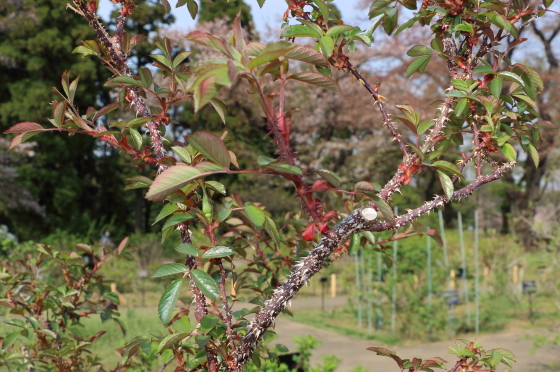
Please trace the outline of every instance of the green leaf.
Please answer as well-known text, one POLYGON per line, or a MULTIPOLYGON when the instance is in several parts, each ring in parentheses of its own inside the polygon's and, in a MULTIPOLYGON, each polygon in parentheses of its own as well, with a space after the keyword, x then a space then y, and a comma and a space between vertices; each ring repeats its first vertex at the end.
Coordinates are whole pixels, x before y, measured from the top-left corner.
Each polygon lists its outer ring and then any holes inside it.
POLYGON ((285 38, 296 37, 323 37, 322 33, 318 34, 315 29, 309 27, 305 25, 299 24, 297 25, 293 25, 286 28, 281 35, 281 37, 287 37, 285 38))
POLYGON ((245 206, 244 207, 245 211, 251 221, 256 227, 260 229, 263 225, 265 223, 266 217, 266 216, 263 210, 256 206, 251 205, 247 205, 245 206))
POLYGON ((443 43, 441 38, 437 37, 433 39, 432 40, 430 44, 432 48, 438 52, 443 52, 444 48, 443 43))
POLYGON ((198 4, 193 0, 187 0, 187 8, 193 20, 195 19, 198 13, 198 4))
POLYGON ((156 219, 152 225, 152 226, 174 212, 177 211, 177 205, 173 203, 167 203, 162 209, 156 218, 156 219))
POLYGON ((170 167, 157 176, 146 195, 146 199, 153 201, 163 201, 165 198, 189 183, 204 176, 216 173, 222 173, 227 172, 222 168, 217 167, 213 169, 209 167, 206 167, 206 171, 202 171, 194 167, 180 164, 170 167))
POLYGON ((202 256, 202 258, 219 258, 229 256, 234 254, 233 250, 227 246, 217 246, 212 248, 205 252, 202 256))
POLYGON ((322 87, 327 89, 334 90, 340 92, 340 88, 335 80, 319 72, 311 71, 302 72, 293 74, 288 76, 287 79, 298 80, 310 84, 322 87))
POLYGON ((467 98, 462 98, 464 99, 459 100, 455 108, 455 114, 458 116, 462 116, 463 112, 466 107, 468 102, 467 98))
POLYGON ((171 283, 166 289, 162 295, 159 302, 158 307, 158 313, 160 320, 164 325, 168 325, 172 318, 172 314, 176 304, 182 285, 182 278, 171 283))
POLYGON ((383 21, 383 25, 385 32, 389 35, 391 35, 397 24, 398 17, 398 13, 397 8, 389 8, 386 10, 387 16, 383 18, 385 19, 383 21))
POLYGON ((173 323, 173 325, 178 331, 186 333, 190 333, 192 329, 192 326, 190 320, 188 316, 185 315, 173 323))
POLYGON ((191 334, 187 333, 177 333, 175 334, 170 334, 163 339, 159 344, 158 346, 157 353, 160 354, 164 352, 166 350, 177 344, 177 343, 191 334))
POLYGON ((463 177, 458 167, 454 164, 447 161, 441 160, 439 160, 432 163, 432 166, 440 170, 448 172, 458 176, 463 177))
POLYGON ((517 101, 522 101, 526 103, 534 109, 537 109, 537 106, 535 102, 528 96, 523 94, 518 93, 516 94, 512 94, 512 96, 516 98, 517 101))
POLYGON ((532 144, 528 144, 528 151, 530 156, 534 163, 536 168, 538 168, 539 164, 540 161, 538 152, 534 145, 532 144))
POLYGON ((491 81, 490 86, 490 91, 493 97, 500 98, 501 93, 503 84, 503 79, 499 76, 497 76, 491 81))
POLYGON ((248 64, 248 68, 252 69, 253 68, 261 65, 276 59, 281 56, 283 56, 296 46, 288 41, 278 41, 267 44, 263 50, 255 59, 251 60, 248 64))
POLYGON ((264 225, 265 229, 269 235, 272 239, 276 246, 277 247, 279 247, 280 243, 281 237, 278 231, 277 227, 275 223, 270 217, 266 217, 266 220, 264 225))
POLYGON ((226 123, 226 115, 228 114, 228 110, 226 105, 220 100, 216 98, 211 98, 210 102, 215 109, 225 125, 226 123))
POLYGON ((174 226, 180 223, 191 219, 194 218, 192 215, 183 213, 184 212, 177 212, 172 215, 169 219, 167 219, 162 229, 163 230, 169 227, 174 226))
POLYGON ((183 254, 192 256, 196 257, 198 256, 198 252, 195 247, 191 244, 187 243, 183 243, 175 248, 176 251, 183 254))
POLYGON ((139 175, 126 179, 128 181, 133 183, 128 185, 125 187, 125 191, 126 190, 149 187, 153 182, 152 180, 144 176, 139 175))
POLYGON ((174 69, 180 64, 187 58, 192 54, 192 51, 185 51, 180 53, 173 59, 172 66, 174 69))
POLYGON ((191 155, 189 153, 186 149, 187 148, 176 146, 172 146, 171 149, 179 158, 185 162, 185 163, 190 164, 192 161, 191 155))
POLYGON ((257 0, 257 2, 260 8, 262 8, 262 7, 264 4, 266 0, 257 0))
POLYGON ((408 67, 406 71, 406 76, 407 78, 411 76, 414 72, 418 71, 421 73, 423 73, 429 62, 431 58, 431 56, 423 56, 412 61, 410 65, 408 67))
POLYGON ((284 173, 294 175, 301 175, 303 174, 300 168, 291 165, 279 163, 274 159, 262 156, 259 156, 257 160, 258 163, 261 168, 281 173, 284 173))
POLYGON ((142 81, 144 87, 149 88, 150 88, 153 82, 153 79, 151 71, 147 68, 140 68, 139 70, 139 74, 142 81))
POLYGON ((500 149, 505 156, 507 160, 512 161, 516 161, 517 157, 517 154, 515 149, 511 144, 507 143, 505 143, 500 149))
POLYGON ((330 15, 330 11, 329 8, 326 3, 322 0, 313 0, 313 1, 318 7, 322 15, 325 20, 329 20, 330 15))
POLYGON ((141 149, 143 141, 142 136, 138 131, 132 128, 129 128, 128 130, 131 136, 132 140, 132 146, 133 146, 135 150, 139 151, 141 149))
POLYGON ((419 135, 422 134, 428 129, 434 125, 436 121, 434 120, 425 120, 418 125, 418 129, 417 131, 419 135))
POLYGON ((225 186, 221 183, 214 181, 206 181, 205 183, 207 187, 209 187, 214 190, 224 195, 226 195, 226 190, 225 186))
POLYGON ((140 82, 131 77, 127 76, 119 76, 109 80, 106 84, 106 85, 112 83, 118 83, 125 84, 125 86, 132 86, 143 87, 143 84, 140 82))
POLYGON ((432 51, 428 47, 421 45, 414 45, 407 53, 407 55, 414 57, 419 56, 430 55, 431 57, 432 51))
POLYGON ((334 173, 330 171, 325 169, 323 169, 315 171, 319 176, 327 181, 337 188, 339 188, 341 183, 339 176, 334 173))
POLYGON ((412 18, 400 26, 399 26, 395 32, 394 36, 398 35, 398 34, 404 30, 413 26, 414 24, 418 19, 417 17, 412 17, 412 18))
POLYGON ((492 74, 496 74, 496 71, 492 68, 488 66, 484 65, 480 65, 482 66, 478 66, 472 71, 475 73, 492 74))
POLYGON ((502 358, 508 359, 512 361, 516 362, 516 359, 513 353, 510 351, 506 349, 501 348, 497 348, 490 351, 500 354, 502 358))
POLYGON ((216 315, 212 314, 207 314, 200 320, 200 324, 202 333, 207 333, 211 331, 219 322, 219 318, 216 315))
POLYGON ((168 276, 180 273, 185 273, 189 271, 188 267, 182 264, 174 263, 170 264, 166 264, 159 267, 152 276, 152 278, 156 278, 168 276))
POLYGON ((62 125, 64 121, 67 104, 67 101, 57 102, 55 109, 54 107, 54 121, 56 126, 60 128, 62 125))
POLYGON ((369 12, 369 20, 375 17, 380 14, 379 13, 383 11, 383 9, 393 2, 395 0, 375 0, 370 7, 369 12))
POLYGON ((462 97, 466 97, 467 95, 465 92, 455 89, 446 93, 445 95, 449 97, 457 97, 461 98, 462 97))
POLYGON ((217 286, 215 282, 210 275, 198 269, 194 269, 191 273, 192 278, 196 286, 204 295, 212 300, 216 300, 219 296, 219 291, 217 286))
POLYGON ((230 156, 229 152, 221 138, 210 132, 206 131, 198 131, 186 137, 186 139, 191 146, 192 146, 209 160, 228 168, 230 164, 230 156))
POLYGON ((126 125, 127 127, 131 127, 138 126, 152 120, 152 117, 140 117, 129 121, 126 125))
POLYGON ((443 189, 447 200, 451 202, 451 198, 454 191, 454 188, 453 183, 451 179, 448 175, 443 172, 439 170, 437 170, 438 175, 443 189))
POLYGON ((212 75, 202 80, 194 85, 194 92, 193 96, 195 105, 195 112, 197 112, 207 103, 212 99, 219 90, 219 86, 216 82, 216 75, 212 75))
POLYGON ((345 25, 337 25, 332 27, 327 31, 325 35, 328 36, 336 36, 348 31, 359 29, 358 27, 345 25))
POLYGON ((361 239, 359 234, 353 234, 351 238, 349 247, 348 252, 349 255, 351 255, 355 254, 358 250, 361 244, 361 239))
POLYGON ((39 133, 39 131, 29 131, 31 132, 27 132, 21 133, 15 136, 10 142, 8 149, 9 152, 19 145, 39 133))
POLYGON ((333 51, 334 47, 334 41, 332 37, 328 36, 324 36, 319 39, 319 43, 321 51, 326 58, 330 57, 333 51))
POLYGON ((373 202, 377 207, 377 208, 382 214, 387 221, 393 225, 395 224, 395 217, 393 212, 393 208, 384 200, 377 196, 372 196, 373 202))
POLYGON ((525 84, 522 78, 518 75, 512 72, 506 71, 502 71, 498 73, 498 75, 503 76, 505 80, 513 81, 522 86, 525 86, 525 84))

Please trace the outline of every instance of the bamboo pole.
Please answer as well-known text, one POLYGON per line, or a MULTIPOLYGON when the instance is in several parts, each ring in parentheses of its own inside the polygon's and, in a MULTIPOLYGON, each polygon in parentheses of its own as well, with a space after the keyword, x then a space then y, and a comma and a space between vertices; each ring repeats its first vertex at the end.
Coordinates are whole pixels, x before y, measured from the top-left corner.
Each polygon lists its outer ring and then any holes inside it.
POLYGON ((471 326, 471 319, 469 297, 468 291, 467 274, 467 270, 465 250, 464 243, 463 233, 462 218, 461 212, 458 212, 458 224, 460 244, 460 248, 462 259, 462 279, 464 295, 465 299, 466 311, 467 322, 468 326, 471 326))
MULTIPOLYGON (((397 240, 393 240, 393 260, 394 260, 392 269, 393 271, 392 297, 391 323, 391 332, 394 333, 396 328, 396 296, 397 274, 397 264, 396 266, 397 258, 397 251, 398 247, 397 240)), ((397 215, 398 213, 398 207, 394 206, 394 214, 397 215)))
POLYGON ((479 268, 479 245, 478 222, 478 212, 479 211, 475 210, 474 215, 474 247, 475 281, 475 331, 478 335, 479 331, 479 324, 480 320, 479 313, 479 268))

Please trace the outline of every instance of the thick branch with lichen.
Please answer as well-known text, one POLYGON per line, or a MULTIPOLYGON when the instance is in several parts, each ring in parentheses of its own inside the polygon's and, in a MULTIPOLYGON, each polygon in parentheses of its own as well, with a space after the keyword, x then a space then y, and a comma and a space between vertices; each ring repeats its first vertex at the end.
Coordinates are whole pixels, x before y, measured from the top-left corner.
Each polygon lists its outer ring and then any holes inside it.
POLYGON ((512 168, 515 162, 508 162, 497 168, 492 174, 479 177, 469 185, 453 193, 450 201, 443 196, 438 196, 433 200, 403 215, 397 217, 394 225, 388 222, 368 221, 361 212, 365 209, 356 210, 327 233, 304 260, 293 266, 292 272, 285 282, 273 292, 272 297, 266 301, 264 306, 250 323, 247 333, 234 354, 233 363, 233 368, 226 370, 231 371, 242 368, 249 360, 266 330, 273 325, 276 318, 294 296, 309 279, 323 268, 327 259, 333 251, 353 234, 365 231, 371 231, 380 232, 403 226, 425 214, 454 200, 469 196, 476 190, 485 184, 497 180, 503 176, 505 172, 512 168))

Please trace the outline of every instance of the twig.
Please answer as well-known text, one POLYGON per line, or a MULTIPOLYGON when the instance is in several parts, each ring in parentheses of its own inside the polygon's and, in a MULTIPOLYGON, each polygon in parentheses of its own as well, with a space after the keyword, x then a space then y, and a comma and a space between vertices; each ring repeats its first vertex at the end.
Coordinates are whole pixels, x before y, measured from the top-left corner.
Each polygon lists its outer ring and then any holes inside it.
POLYGON ((448 372, 456 372, 462 364, 462 361, 457 361, 454 367, 449 370, 448 372))
MULTIPOLYGON (((82 0, 73 0, 73 2, 78 8, 86 20, 88 21, 95 31, 99 40, 108 52, 112 61, 120 75, 125 76, 131 76, 130 70, 126 64, 126 57, 122 52, 120 48, 120 37, 115 44, 111 40, 107 32, 97 17, 88 7, 86 2, 82 0)), ((165 157, 165 152, 162 137, 157 124, 153 121, 148 121, 145 125, 152 140, 152 146, 157 160, 161 159, 165 157)), ((137 87, 126 87, 133 102, 142 117, 150 117, 151 115, 148 109, 140 95, 137 87)), ((158 171, 161 172, 167 168, 164 164, 158 163, 158 171)), ((118 21, 123 22, 122 26, 124 27, 124 19, 122 14, 118 21)))
POLYGON ((175 359, 175 355, 173 355, 170 359, 165 362, 159 370, 158 372, 163 372, 168 365, 175 359))
POLYGON ((226 330, 228 342, 229 343, 233 354, 236 350, 236 347, 234 343, 232 331, 232 316, 227 297, 225 286, 227 275, 223 266, 222 262, 217 263, 221 273, 221 281, 220 285, 222 294, 222 298, 224 303, 224 308, 226 320, 226 324, 227 328, 226 330))
POLYGON ((348 61, 347 61, 344 67, 348 69, 352 74, 365 88, 370 94, 374 98, 375 102, 378 106, 380 111, 383 118, 384 124, 388 127, 392 134, 394 139, 403 153, 404 156, 408 155, 408 151, 401 137, 401 135, 396 129, 394 123, 390 119, 387 112, 385 104, 382 101, 376 89, 375 89, 370 85, 356 68, 348 61))

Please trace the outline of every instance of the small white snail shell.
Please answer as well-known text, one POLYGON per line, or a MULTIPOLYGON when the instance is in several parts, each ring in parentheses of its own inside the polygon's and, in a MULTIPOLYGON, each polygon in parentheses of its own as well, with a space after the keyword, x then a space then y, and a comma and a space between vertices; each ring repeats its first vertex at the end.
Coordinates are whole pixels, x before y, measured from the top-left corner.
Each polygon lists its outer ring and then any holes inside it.
POLYGON ((368 221, 372 221, 376 219, 378 215, 376 210, 372 208, 367 207, 362 210, 361 213, 364 219, 368 221))

